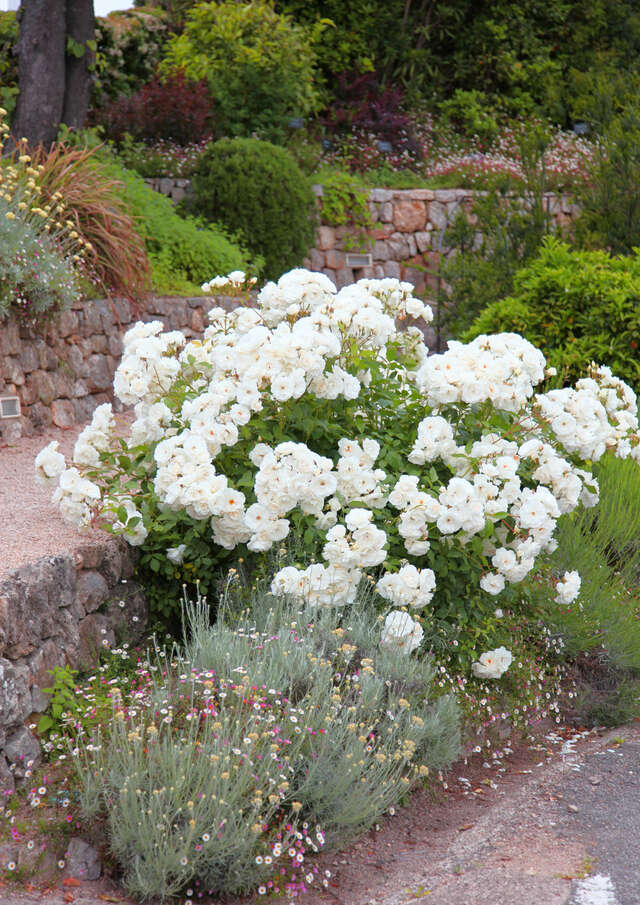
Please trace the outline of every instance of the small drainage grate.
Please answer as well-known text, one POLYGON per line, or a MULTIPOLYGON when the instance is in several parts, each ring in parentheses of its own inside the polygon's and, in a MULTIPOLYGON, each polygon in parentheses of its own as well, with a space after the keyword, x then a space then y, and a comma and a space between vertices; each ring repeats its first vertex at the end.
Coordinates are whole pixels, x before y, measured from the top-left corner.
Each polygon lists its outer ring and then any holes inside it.
POLYGON ((368 267, 372 266, 372 254, 366 254, 348 253, 346 256, 346 265, 350 267, 368 267))
POLYGON ((19 417, 21 413, 20 402, 19 398, 16 396, 5 396, 0 398, 0 418, 6 419, 9 418, 15 418, 19 417))

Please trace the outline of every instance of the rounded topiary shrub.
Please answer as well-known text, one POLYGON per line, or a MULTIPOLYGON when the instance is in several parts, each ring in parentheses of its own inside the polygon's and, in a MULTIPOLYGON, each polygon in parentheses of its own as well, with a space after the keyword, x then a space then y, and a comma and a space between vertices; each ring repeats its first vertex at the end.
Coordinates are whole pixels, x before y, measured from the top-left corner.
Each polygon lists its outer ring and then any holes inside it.
POLYGON ((283 272, 300 265, 313 240, 314 197, 309 182, 298 167, 290 153, 284 149, 256 139, 225 139, 211 145, 203 155, 192 180, 191 210, 205 219, 223 224, 234 233, 241 233, 250 252, 264 257, 264 277, 276 280, 283 272))

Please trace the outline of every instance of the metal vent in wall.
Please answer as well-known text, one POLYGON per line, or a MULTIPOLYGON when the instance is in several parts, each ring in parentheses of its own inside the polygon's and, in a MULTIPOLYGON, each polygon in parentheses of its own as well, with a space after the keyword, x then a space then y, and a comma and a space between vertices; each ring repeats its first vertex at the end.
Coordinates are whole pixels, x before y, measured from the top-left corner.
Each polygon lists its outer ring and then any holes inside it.
POLYGON ((346 253, 346 265, 350 267, 354 267, 358 268, 363 267, 368 267, 372 266, 372 255, 370 254, 346 253))
POLYGON ((20 416, 21 413, 19 397, 15 396, 4 396, 0 398, 0 418, 6 419, 7 418, 16 418, 20 416))

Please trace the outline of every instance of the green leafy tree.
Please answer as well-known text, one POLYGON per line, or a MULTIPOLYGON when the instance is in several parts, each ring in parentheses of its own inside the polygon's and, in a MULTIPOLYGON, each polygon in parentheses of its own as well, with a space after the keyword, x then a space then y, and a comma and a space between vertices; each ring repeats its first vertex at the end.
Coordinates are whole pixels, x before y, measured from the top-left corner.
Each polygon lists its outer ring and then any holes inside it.
POLYGON ((243 4, 227 0, 222 3, 203 3, 189 11, 184 31, 169 42, 162 68, 165 73, 181 68, 188 77, 197 80, 206 79, 215 104, 217 124, 221 133, 230 136, 248 136, 256 132, 266 138, 279 140, 284 136, 289 118, 307 115, 318 107, 318 96, 314 83, 314 62, 311 31, 293 23, 290 17, 276 13, 270 0, 256 0, 243 4))

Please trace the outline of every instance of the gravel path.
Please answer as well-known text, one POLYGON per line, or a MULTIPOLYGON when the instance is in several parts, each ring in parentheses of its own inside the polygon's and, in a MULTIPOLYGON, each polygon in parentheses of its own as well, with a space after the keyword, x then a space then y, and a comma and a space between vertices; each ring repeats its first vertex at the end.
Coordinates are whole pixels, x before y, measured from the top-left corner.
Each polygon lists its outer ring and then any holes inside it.
POLYGON ((73 526, 63 520, 50 500, 50 493, 36 483, 34 473, 34 460, 39 451, 52 440, 58 440, 61 453, 70 454, 81 427, 69 430, 51 428, 46 435, 20 439, 10 446, 0 447, 0 578, 24 563, 48 555, 72 552, 77 547, 88 540, 101 540, 105 537, 101 531, 93 531, 82 537, 73 526))
MULTIPOLYGON (((27 562, 33 561, 45 556, 71 552, 90 541, 104 542, 106 536, 104 532, 95 529, 81 536, 76 528, 62 519, 50 500, 50 492, 36 484, 34 472, 34 459, 43 447, 53 440, 59 441, 59 450, 69 458, 76 439, 83 425, 67 430, 50 428, 46 434, 28 438, 22 438, 10 445, 0 445, 0 579, 12 570, 27 562)), ((117 416, 117 422, 125 430, 128 420, 126 416, 117 416)))

